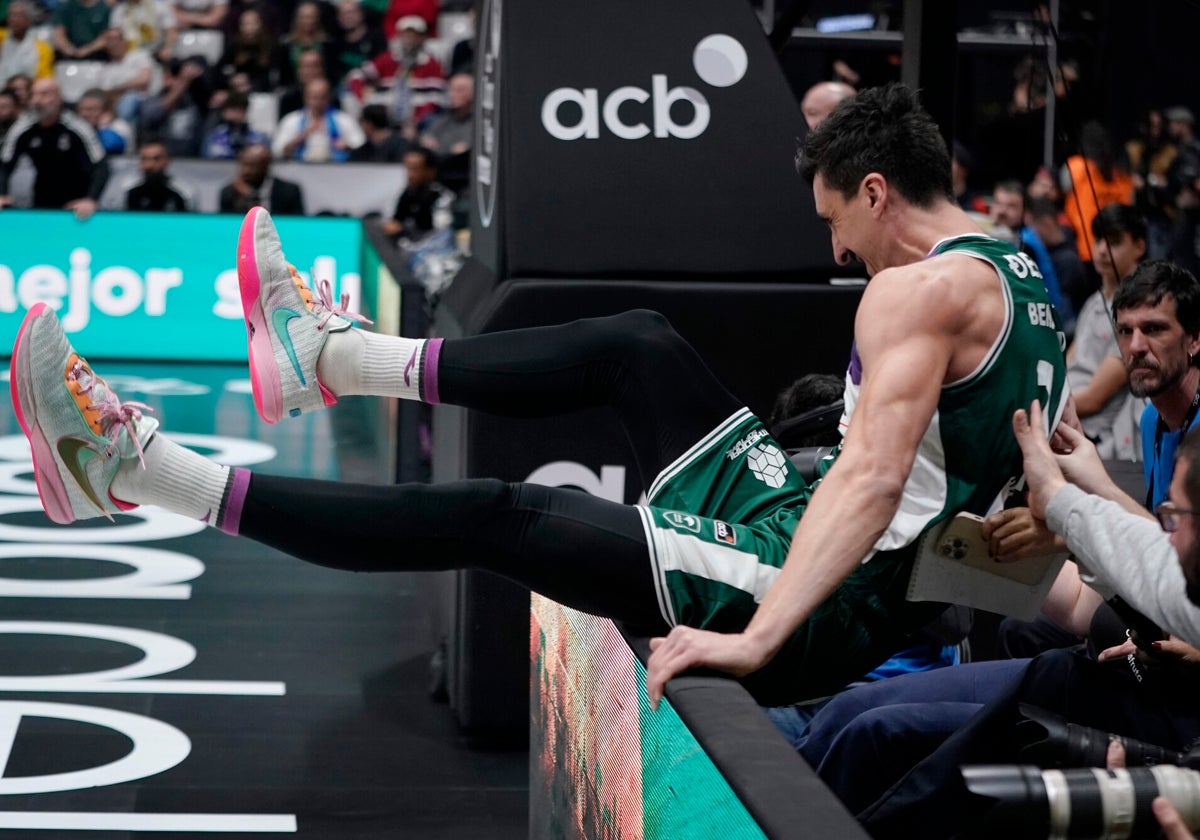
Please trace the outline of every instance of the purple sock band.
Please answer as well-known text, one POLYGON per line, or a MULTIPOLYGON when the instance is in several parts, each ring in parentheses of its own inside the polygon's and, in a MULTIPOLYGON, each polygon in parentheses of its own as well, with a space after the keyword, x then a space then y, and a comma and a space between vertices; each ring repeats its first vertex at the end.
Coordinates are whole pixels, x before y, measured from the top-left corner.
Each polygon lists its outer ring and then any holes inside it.
POLYGON ((219 529, 230 535, 238 536, 240 529, 240 520, 246 495, 249 487, 251 471, 242 467, 234 467, 232 471, 230 488, 225 501, 223 515, 220 519, 219 529))
POLYGON ((440 404, 440 400, 438 388, 438 366, 443 338, 434 338, 427 341, 424 357, 422 361, 421 378, 424 402, 431 404, 440 404))

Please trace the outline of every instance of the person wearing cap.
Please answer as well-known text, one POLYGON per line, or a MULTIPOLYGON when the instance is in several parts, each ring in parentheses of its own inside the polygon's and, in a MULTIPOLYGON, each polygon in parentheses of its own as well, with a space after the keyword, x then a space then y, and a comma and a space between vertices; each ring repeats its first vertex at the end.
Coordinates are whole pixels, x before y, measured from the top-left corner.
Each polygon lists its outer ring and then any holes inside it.
POLYGON ((386 102, 406 138, 412 141, 442 106, 446 84, 446 76, 443 66, 425 47, 429 26, 425 19, 417 15, 406 15, 395 22, 395 36, 389 40, 388 50, 347 75, 346 87, 361 103, 386 102))
POLYGON ((438 0, 389 0, 383 19, 383 31, 385 36, 389 41, 398 34, 400 22, 412 17, 418 17, 425 25, 424 33, 428 35, 436 35, 436 29, 439 6, 438 0))

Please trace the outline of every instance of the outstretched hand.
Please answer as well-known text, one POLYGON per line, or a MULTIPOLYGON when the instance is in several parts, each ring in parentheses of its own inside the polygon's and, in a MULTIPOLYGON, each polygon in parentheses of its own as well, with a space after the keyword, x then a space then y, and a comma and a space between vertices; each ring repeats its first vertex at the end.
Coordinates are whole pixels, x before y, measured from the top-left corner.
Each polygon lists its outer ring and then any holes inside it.
MULTIPOLYGON (((1066 484, 1066 479, 1043 431, 1042 412, 1040 402, 1034 401, 1029 410, 1019 409, 1014 413, 1012 423, 1014 435, 1023 454, 1023 467, 1028 489, 1027 497, 1031 513, 1034 517, 1044 520, 1046 507, 1051 498, 1066 484)), ((1073 430, 1068 428, 1068 434, 1078 434, 1073 430)))
POLYGON ((647 664, 647 690, 651 708, 656 710, 662 697, 667 681, 689 669, 706 667, 726 672, 739 677, 757 670, 766 660, 752 652, 744 634, 724 634, 683 626, 675 626, 667 636, 650 639, 651 655, 647 664))

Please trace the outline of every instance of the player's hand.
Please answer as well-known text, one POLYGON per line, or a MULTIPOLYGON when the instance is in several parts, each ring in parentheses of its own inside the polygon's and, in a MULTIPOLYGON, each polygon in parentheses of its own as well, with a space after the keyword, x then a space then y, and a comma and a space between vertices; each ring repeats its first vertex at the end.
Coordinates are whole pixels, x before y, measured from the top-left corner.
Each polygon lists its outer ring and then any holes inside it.
POLYGON ((1047 528, 1044 521, 1034 518, 1027 506, 1000 511, 986 518, 981 527, 981 534, 989 543, 989 554, 998 561, 1006 562, 1056 554, 1066 551, 1065 542, 1047 528))
POLYGON ((725 634, 676 625, 666 637, 658 637, 650 640, 651 655, 647 667, 647 690, 652 710, 657 708, 667 681, 692 668, 706 667, 726 672, 739 677, 755 671, 765 663, 767 657, 755 652, 744 634, 725 634))

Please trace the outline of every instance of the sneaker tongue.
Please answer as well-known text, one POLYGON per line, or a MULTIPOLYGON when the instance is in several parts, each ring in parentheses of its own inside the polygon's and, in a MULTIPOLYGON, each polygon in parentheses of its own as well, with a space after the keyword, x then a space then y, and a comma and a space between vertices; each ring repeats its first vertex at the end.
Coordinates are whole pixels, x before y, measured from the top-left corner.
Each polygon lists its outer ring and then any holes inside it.
POLYGON ((132 420, 130 424, 137 436, 137 443, 133 440, 129 427, 124 424, 118 424, 120 430, 116 439, 116 450, 121 458, 139 458, 139 447, 144 450, 159 426, 159 421, 155 418, 143 415, 139 420, 132 420))

